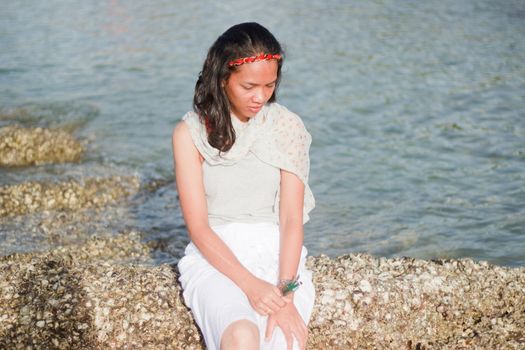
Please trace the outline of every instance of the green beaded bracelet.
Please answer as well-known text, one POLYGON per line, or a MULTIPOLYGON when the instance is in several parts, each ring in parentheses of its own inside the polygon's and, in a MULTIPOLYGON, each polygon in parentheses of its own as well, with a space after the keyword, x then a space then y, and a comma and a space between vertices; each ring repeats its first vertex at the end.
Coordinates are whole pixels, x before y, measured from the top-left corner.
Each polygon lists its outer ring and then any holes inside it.
POLYGON ((296 291, 302 283, 302 282, 299 281, 299 274, 295 279, 291 280, 288 279, 280 280, 277 286, 280 290, 283 296, 287 295, 289 293, 296 291))

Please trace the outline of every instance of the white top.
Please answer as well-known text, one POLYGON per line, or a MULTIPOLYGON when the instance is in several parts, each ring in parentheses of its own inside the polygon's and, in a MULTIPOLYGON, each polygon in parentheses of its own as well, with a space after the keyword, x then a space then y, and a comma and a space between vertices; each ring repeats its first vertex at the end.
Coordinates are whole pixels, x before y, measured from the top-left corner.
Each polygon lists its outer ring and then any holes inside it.
POLYGON ((277 212, 274 208, 275 200, 280 184, 280 170, 259 160, 251 151, 242 159, 232 165, 212 165, 205 161, 203 167, 204 183, 208 208, 209 223, 213 226, 230 222, 243 222, 247 223, 262 222, 269 222, 278 223, 277 212))
POLYGON ((220 152, 208 143, 206 129, 195 112, 189 112, 182 118, 188 125, 194 144, 204 158, 203 167, 204 184, 207 202, 210 225, 232 222, 278 222, 280 183, 280 168, 297 175, 305 185, 305 195, 303 217, 303 222, 307 222, 309 218, 308 213, 315 205, 314 197, 308 185, 310 135, 305 128, 301 118, 276 102, 265 106, 245 124, 232 115, 232 123, 236 132, 236 140, 229 152, 220 152))

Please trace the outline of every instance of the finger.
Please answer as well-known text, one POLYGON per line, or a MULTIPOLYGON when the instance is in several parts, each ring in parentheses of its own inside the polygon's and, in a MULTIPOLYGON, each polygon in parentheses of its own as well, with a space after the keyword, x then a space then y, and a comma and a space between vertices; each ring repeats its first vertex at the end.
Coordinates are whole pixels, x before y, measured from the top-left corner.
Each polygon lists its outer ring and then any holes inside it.
POLYGON ((305 324, 303 320, 301 319, 303 326, 303 332, 304 336, 303 337, 304 341, 303 342, 304 348, 306 348, 307 341, 309 333, 308 332, 308 328, 305 324))
POLYGON ((271 309, 263 308, 265 309, 260 309, 256 312, 260 315, 263 316, 267 316, 274 313, 272 312, 274 311, 269 310, 271 309))
POLYGON ((273 317, 268 317, 267 325, 265 333, 265 340, 268 341, 272 338, 275 326, 275 321, 273 317))
POLYGON ((285 337, 287 345, 287 350, 292 350, 293 344, 293 339, 292 335, 290 331, 286 332, 284 332, 285 337))
POLYGON ((303 322, 302 319, 297 323, 296 322, 296 327, 292 329, 292 332, 294 336, 297 340, 299 344, 301 349, 304 349, 306 345, 307 331, 306 327, 304 327, 304 320, 303 322))
POLYGON ((296 338, 299 344, 300 349, 305 349, 306 338, 305 338, 304 334, 301 334, 301 336, 297 337, 296 338))
POLYGON ((259 310, 258 313, 262 316, 267 316, 268 313, 265 308, 263 308, 259 310))
POLYGON ((282 293, 280 289, 276 286, 273 286, 272 291, 273 289, 274 294, 279 297, 282 297, 282 293))
POLYGON ((279 307, 280 308, 284 307, 286 305, 286 301, 283 296, 279 294, 278 296, 274 295, 273 298, 270 299, 275 302, 279 307))
POLYGON ((265 305, 271 308, 275 311, 277 311, 281 308, 285 306, 286 304, 280 296, 279 297, 272 294, 261 300, 265 305))
POLYGON ((276 312, 280 310, 282 306, 281 306, 276 302, 273 300, 268 300, 266 304, 266 306, 272 310, 274 312, 276 312))
POLYGON ((268 307, 265 309, 267 315, 271 315, 275 313, 274 310, 268 307))
POLYGON ((266 316, 267 314, 266 309, 265 311, 265 306, 263 306, 255 305, 254 308, 255 311, 259 314, 263 316, 266 316))
POLYGON ((268 308, 267 304, 263 301, 261 300, 256 303, 256 305, 257 309, 261 311, 262 313, 266 313, 266 312, 268 308))
POLYGON ((290 326, 290 332, 292 336, 292 343, 294 338, 295 339, 301 344, 301 340, 302 336, 300 328, 299 329, 298 324, 297 322, 293 322, 290 326))
POLYGON ((301 317, 301 328, 304 339, 307 339, 308 335, 308 328, 304 322, 304 319, 303 321, 301 317))
POLYGON ((307 329, 304 340, 303 349, 306 349, 306 347, 308 340, 308 334, 309 336, 308 331, 307 329))

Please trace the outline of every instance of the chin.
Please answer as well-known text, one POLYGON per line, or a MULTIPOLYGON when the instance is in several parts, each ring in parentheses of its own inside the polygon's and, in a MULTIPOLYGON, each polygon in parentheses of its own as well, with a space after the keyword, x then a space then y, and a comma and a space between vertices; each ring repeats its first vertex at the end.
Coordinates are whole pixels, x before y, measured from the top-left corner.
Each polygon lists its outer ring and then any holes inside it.
POLYGON ((250 112, 246 112, 248 113, 243 114, 243 117, 249 119, 254 117, 257 113, 250 112))

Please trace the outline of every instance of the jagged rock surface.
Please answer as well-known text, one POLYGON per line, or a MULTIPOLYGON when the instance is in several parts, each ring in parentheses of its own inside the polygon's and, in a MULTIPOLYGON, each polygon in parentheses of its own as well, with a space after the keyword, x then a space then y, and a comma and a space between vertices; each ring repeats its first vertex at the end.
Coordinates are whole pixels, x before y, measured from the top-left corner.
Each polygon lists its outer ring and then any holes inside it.
MULTIPOLYGON (((402 258, 386 259, 360 254, 352 254, 333 259, 324 256, 308 258, 308 266, 313 270, 317 297, 310 325, 308 349, 523 349, 525 345, 525 269, 499 267, 466 259, 430 261, 402 258)), ((56 249, 43 253, 14 254, 0 259, 0 348, 67 349, 75 348, 90 349, 203 349, 202 337, 182 301, 177 269, 168 265, 154 266, 149 259, 149 248, 141 242, 138 234, 130 233, 108 238, 93 238, 82 245, 56 249)))
POLYGON ((0 166, 22 166, 37 165, 49 163, 56 163, 75 162, 79 160, 84 152, 84 145, 78 141, 70 134, 62 130, 56 130, 37 127, 35 128, 26 128, 14 125, 0 128, 0 166))
POLYGON ((98 208, 114 203, 119 199, 126 197, 137 192, 141 183, 138 178, 133 176, 113 176, 106 178, 88 178, 82 181, 74 180, 69 180, 55 183, 25 182, 19 184, 0 186, 0 216, 17 216, 39 211, 52 210, 76 210, 86 208, 98 208))

